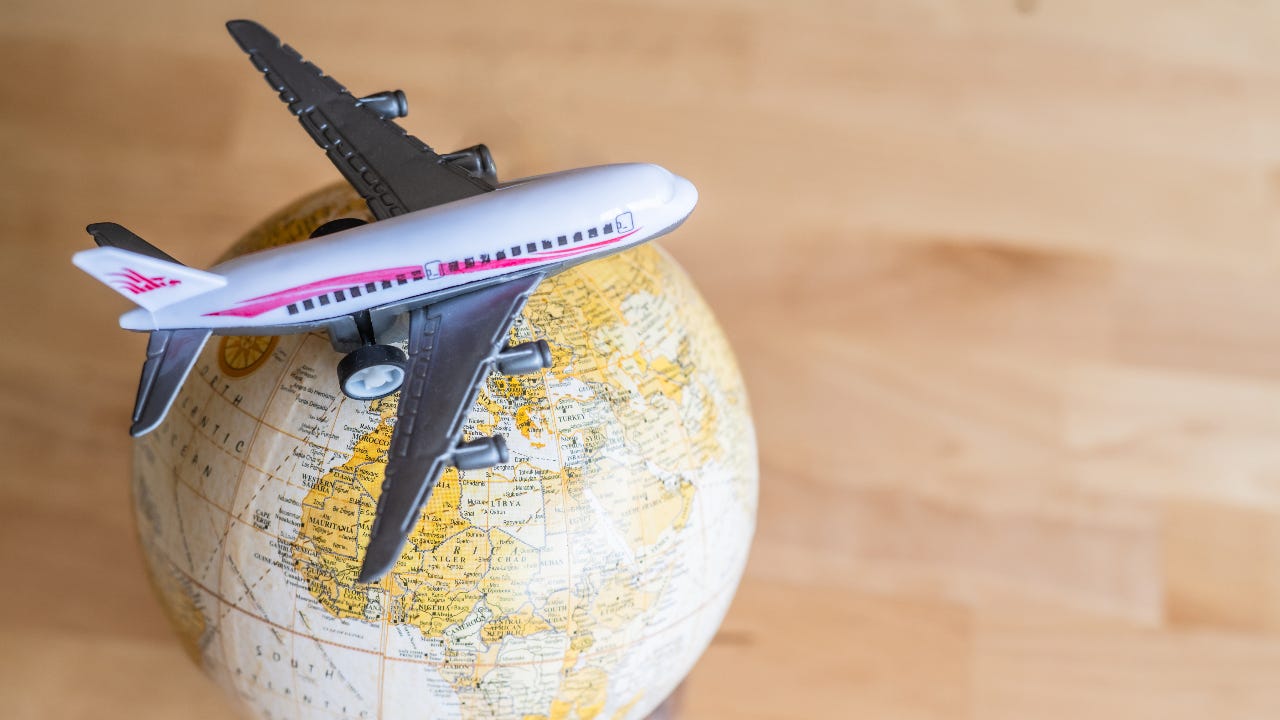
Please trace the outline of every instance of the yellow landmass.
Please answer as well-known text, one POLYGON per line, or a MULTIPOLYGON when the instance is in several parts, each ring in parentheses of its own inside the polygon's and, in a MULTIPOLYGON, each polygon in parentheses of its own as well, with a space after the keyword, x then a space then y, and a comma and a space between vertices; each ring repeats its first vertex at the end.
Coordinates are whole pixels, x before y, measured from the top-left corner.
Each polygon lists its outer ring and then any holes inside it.
POLYGON ((643 692, 635 694, 631 699, 617 710, 613 716, 613 720, 622 720, 628 716, 636 705, 643 697, 643 692))
POLYGON ((445 629, 463 621, 471 612, 477 600, 469 593, 446 590, 442 589, 434 592, 425 588, 423 592, 415 593, 409 598, 403 623, 417 626, 426 637, 441 637, 445 629))
POLYGON ((579 720, 594 720, 603 709, 607 698, 608 676, 601 668, 588 667, 567 676, 563 682, 559 696, 552 704, 548 720, 560 720, 573 717, 579 720))
POLYGON ((622 514, 626 522, 624 536, 633 548, 640 550, 656 542, 661 534, 668 529, 677 527, 677 521, 683 516, 688 499, 678 490, 671 490, 658 478, 652 475, 640 475, 636 479, 644 485, 636 489, 633 498, 636 503, 622 514))
MULTIPOLYGON (((394 622, 417 626, 425 637, 440 637, 446 629, 467 619, 481 596, 497 622, 490 634, 501 628, 508 634, 531 633, 547 627, 519 620, 502 624, 508 613, 515 613, 529 601, 523 590, 538 567, 538 552, 501 531, 474 526, 460 514, 461 480, 455 468, 444 471, 432 494, 421 521, 409 535, 405 553, 388 576, 379 583, 394 622)), ((363 549, 367 546, 382 480, 396 406, 394 399, 381 401, 379 425, 358 439, 348 461, 329 470, 310 490, 303 501, 302 529, 294 546, 295 561, 313 596, 337 618, 367 618, 370 602, 379 596, 354 583, 363 549)))
MULTIPOLYGON (((549 524, 554 509, 560 530, 612 526, 637 558, 688 524, 698 485, 685 476, 691 457, 722 451, 723 433, 717 433, 716 402, 705 393, 704 351, 685 337, 673 345, 666 338, 686 333, 681 323, 703 321, 681 313, 681 294, 663 295, 671 287, 670 264, 651 248, 640 248, 545 281, 513 331, 513 343, 543 336, 551 339, 555 364, 547 373, 520 377, 492 376, 481 393, 468 433, 516 432, 535 449, 558 443, 564 463, 558 470, 541 469, 542 512, 527 521, 549 524), (575 391, 558 395, 553 409, 548 383, 575 391), (641 324, 626 315, 641 312, 641 324), (639 292, 645 300, 627 304, 639 292)), ((569 640, 554 701, 543 715, 526 715, 526 719, 596 719, 608 698, 609 674, 587 661, 602 633, 617 633, 654 605, 660 588, 640 588, 638 577, 624 567, 593 565, 593 557, 571 557, 574 580, 541 577, 543 552, 559 550, 534 547, 496 525, 503 512, 529 512, 527 503, 486 507, 483 524, 474 525, 462 511, 463 498, 494 498, 493 484, 516 480, 473 471, 464 478, 451 468, 442 475, 394 570, 372 596, 354 582, 380 490, 396 403, 393 399, 379 405, 380 423, 357 441, 350 459, 327 472, 306 495, 294 557, 314 596, 337 617, 363 618, 376 598, 391 622, 415 625, 426 637, 450 639, 480 618, 479 637, 485 650, 446 648, 448 660, 442 672, 461 697, 480 689, 504 639, 548 632, 563 633, 569 640)), ((641 698, 638 694, 620 711, 623 716, 641 698)))
POLYGON ((672 359, 664 357, 658 357, 648 364, 645 371, 649 380, 649 385, 655 393, 676 403, 680 402, 683 392, 689 381, 688 369, 676 364, 672 359))
POLYGON ((519 541, 509 534, 501 531, 490 531, 493 548, 481 587, 488 606, 499 616, 516 612, 528 601, 527 586, 539 566, 538 551, 519 541))
POLYGON ((592 616, 599 624, 616 629, 621 628, 646 611, 654 598, 654 593, 644 591, 635 586, 633 577, 623 571, 606 576, 604 583, 596 597, 592 610, 592 616))
POLYGON ((692 483, 685 481, 680 484, 679 488, 679 492, 681 499, 681 511, 673 522, 673 528, 680 530, 687 526, 696 490, 692 483))
POLYGON ((544 619, 535 615, 532 605, 527 604, 518 611, 494 620, 489 623, 482 629, 481 636, 485 643, 496 643, 508 636, 521 637, 552 629, 544 619))
POLYGON ((536 408, 530 405, 521 405, 517 410, 515 418, 516 426, 523 437, 530 442, 534 448, 541 448, 546 446, 546 441, 535 440, 535 435, 541 436, 543 432, 543 427, 536 413, 536 408))
MULTIPOLYGON (((314 597, 338 618, 365 618, 370 595, 364 587, 354 584, 363 550, 367 546, 385 469, 385 454, 389 444, 396 407, 395 400, 383 400, 377 406, 381 419, 374 430, 359 438, 348 461, 325 474, 310 490, 303 501, 302 529, 294 545, 295 560, 314 597)), ((458 513, 460 490, 456 469, 443 473, 430 498, 425 516, 409 537, 409 548, 432 548, 434 552, 404 554, 391 574, 380 583, 400 621, 418 625, 427 636, 439 634, 445 627, 465 617, 475 600, 467 594, 475 588, 486 570, 490 549, 487 532, 471 527, 458 513), (405 583, 392 581, 398 576, 419 578, 424 581, 408 598, 400 597, 405 583)))

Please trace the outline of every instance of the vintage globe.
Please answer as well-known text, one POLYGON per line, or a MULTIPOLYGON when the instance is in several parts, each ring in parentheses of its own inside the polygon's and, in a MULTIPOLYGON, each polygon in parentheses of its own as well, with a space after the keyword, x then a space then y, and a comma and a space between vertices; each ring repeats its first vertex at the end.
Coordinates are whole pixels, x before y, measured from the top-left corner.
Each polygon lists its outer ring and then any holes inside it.
MULTIPOLYGON (((338 391, 334 369, 340 357, 321 333, 260 337, 215 336, 207 345, 163 425, 136 442, 133 486, 139 535, 156 591, 191 657, 253 718, 642 718, 654 709, 686 676, 720 624, 742 574, 754 525, 757 496, 756 447, 743 384, 730 349, 707 306, 674 261, 650 244, 569 270, 541 284, 513 329, 513 341, 547 338, 555 366, 535 376, 491 376, 467 420, 467 436, 498 433, 507 437, 511 462, 483 471, 445 471, 393 572, 373 586, 355 583, 378 497, 397 400, 353 401, 338 391)), ((330 218, 368 215, 362 201, 344 186, 315 192, 264 222, 233 247, 233 255, 301 239, 330 218)))

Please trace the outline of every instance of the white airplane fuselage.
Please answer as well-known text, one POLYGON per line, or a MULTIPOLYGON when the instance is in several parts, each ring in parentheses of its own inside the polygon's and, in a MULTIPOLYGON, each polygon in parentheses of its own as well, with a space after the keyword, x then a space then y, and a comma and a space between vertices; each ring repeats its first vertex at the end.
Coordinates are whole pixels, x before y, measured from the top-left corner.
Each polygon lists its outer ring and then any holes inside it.
POLYGON ((512 182, 492 192, 308 240, 239 257, 208 269, 227 280, 224 286, 154 310, 138 308, 121 316, 121 327, 141 331, 190 328, 269 334, 324 325, 326 321, 361 311, 457 292, 466 284, 500 282, 501 276, 514 276, 550 266, 574 264, 650 240, 678 226, 695 207, 698 192, 690 182, 654 164, 618 164, 579 169, 512 182))

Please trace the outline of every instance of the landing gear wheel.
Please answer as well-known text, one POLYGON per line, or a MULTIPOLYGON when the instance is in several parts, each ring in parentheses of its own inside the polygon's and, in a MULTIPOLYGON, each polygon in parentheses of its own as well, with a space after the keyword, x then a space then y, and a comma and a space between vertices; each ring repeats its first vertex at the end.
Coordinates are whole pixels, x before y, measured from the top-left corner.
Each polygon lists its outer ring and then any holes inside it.
POLYGON ((371 400, 387 396, 399 389, 404 380, 407 358, 403 351, 393 346, 385 345, 366 345, 348 354, 339 362, 337 370, 340 386, 345 395, 355 400, 371 400))

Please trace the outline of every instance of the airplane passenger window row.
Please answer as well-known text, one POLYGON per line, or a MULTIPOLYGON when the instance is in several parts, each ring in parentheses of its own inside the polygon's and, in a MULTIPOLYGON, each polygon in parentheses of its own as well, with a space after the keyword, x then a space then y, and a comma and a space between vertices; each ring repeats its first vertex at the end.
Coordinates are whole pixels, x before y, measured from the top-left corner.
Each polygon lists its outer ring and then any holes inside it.
POLYGON ((334 303, 339 303, 365 295, 374 293, 381 289, 390 289, 396 286, 407 284, 411 281, 419 281, 425 279, 424 271, 420 268, 416 268, 408 273, 397 274, 394 280, 385 280, 370 282, 341 289, 303 300, 299 303, 292 303, 287 306, 288 314, 293 315, 302 311, 314 309, 317 305, 324 306, 334 303))
POLYGON ((447 265, 448 272, 452 273, 497 261, 518 257, 526 252, 530 254, 535 253, 540 249, 549 250, 559 246, 568 246, 570 242, 577 243, 585 239, 598 238, 601 234, 606 235, 614 234, 614 223, 607 223, 601 228, 592 227, 586 230, 573 233, 571 237, 567 235, 559 235, 554 242, 549 239, 544 239, 539 242, 528 242, 524 246, 516 245, 511 246, 509 250, 499 250, 491 255, 486 253, 481 254, 476 258, 467 258, 461 261, 450 261, 447 265))

